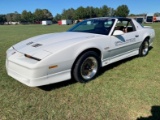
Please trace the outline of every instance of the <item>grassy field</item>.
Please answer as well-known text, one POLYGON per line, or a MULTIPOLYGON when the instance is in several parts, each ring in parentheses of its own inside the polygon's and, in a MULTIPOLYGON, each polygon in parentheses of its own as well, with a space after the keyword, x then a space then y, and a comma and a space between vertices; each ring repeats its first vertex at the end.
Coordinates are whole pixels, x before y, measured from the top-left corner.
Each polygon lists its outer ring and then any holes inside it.
POLYGON ((7 76, 5 67, 6 51, 10 46, 20 41, 33 36, 42 34, 47 33, 63 31, 67 30, 71 26, 62 26, 54 25, 48 26, 34 25, 0 26, 0 120, 70 120, 137 120, 139 117, 139 120, 151 120, 160 120, 160 27, 160 23, 149 24, 154 28, 156 32, 156 36, 153 47, 149 53, 146 57, 138 57, 138 56, 127 59, 108 66, 102 69, 99 76, 94 80, 86 84, 77 83, 73 80, 45 86, 32 88, 24 85, 8 76, 7 76))

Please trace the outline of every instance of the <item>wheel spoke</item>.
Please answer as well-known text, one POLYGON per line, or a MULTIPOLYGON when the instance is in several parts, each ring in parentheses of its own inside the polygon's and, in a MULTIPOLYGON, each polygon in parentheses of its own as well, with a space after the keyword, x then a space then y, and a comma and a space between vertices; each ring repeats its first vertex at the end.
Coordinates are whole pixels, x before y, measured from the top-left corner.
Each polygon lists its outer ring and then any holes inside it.
POLYGON ((149 49, 149 45, 147 41, 146 40, 143 46, 143 52, 142 50, 143 55, 146 55, 147 54, 149 49))
POLYGON ((82 62, 81 70, 81 74, 83 78, 87 80, 88 79, 90 79, 94 77, 97 72, 98 67, 98 63, 96 59, 93 57, 88 57, 87 59, 86 57, 86 61, 85 59, 83 63, 82 62))

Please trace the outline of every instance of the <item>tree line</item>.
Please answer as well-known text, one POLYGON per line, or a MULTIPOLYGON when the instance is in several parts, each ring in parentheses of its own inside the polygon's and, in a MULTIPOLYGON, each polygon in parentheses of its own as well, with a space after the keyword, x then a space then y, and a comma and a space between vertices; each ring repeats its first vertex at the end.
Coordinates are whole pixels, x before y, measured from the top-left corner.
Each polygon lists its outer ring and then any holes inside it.
POLYGON ((45 9, 36 9, 33 13, 30 11, 24 10, 21 14, 17 12, 7 14, 3 15, 0 15, 0 23, 9 22, 19 22, 30 23, 34 23, 39 22, 43 20, 52 20, 53 22, 57 22, 62 19, 68 19, 75 20, 91 18, 96 17, 106 17, 115 16, 124 17, 128 16, 129 12, 130 12, 127 5, 121 5, 116 8, 118 9, 113 9, 113 8, 106 6, 108 5, 102 5, 104 6, 97 8, 99 7, 93 7, 89 6, 87 7, 83 7, 81 6, 76 9, 72 8, 66 9, 63 10, 61 14, 56 14, 54 18, 52 14, 49 10, 45 9))
POLYGON ((29 23, 33 23, 38 22, 44 20, 51 20, 53 19, 53 15, 52 14, 49 10, 45 9, 36 9, 35 12, 32 13, 32 12, 25 10, 20 14, 18 12, 10 13, 9 13, 5 15, 0 15, 0 23, 7 22, 18 22, 29 23))

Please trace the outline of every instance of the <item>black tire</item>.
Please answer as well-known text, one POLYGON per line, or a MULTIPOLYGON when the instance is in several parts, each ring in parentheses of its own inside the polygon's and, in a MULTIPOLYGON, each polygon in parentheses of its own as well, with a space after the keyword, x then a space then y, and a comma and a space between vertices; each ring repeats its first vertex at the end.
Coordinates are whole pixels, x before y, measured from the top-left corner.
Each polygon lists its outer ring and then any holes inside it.
POLYGON ((73 68, 73 69, 72 73, 75 80, 79 82, 84 83, 89 81, 95 78, 97 75, 100 68, 100 58, 96 52, 92 51, 89 51, 85 53, 80 56, 76 62, 73 68))
POLYGON ((139 52, 139 56, 142 57, 147 55, 149 51, 149 43, 147 39, 143 41, 140 47, 139 52))

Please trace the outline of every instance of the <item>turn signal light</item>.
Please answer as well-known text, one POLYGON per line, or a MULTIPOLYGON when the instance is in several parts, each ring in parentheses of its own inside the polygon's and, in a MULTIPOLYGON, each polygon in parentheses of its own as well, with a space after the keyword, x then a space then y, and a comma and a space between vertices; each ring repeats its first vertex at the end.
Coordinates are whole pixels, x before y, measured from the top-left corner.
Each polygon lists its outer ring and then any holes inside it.
POLYGON ((49 66, 49 69, 56 68, 59 66, 57 65, 53 65, 55 66, 49 66))

